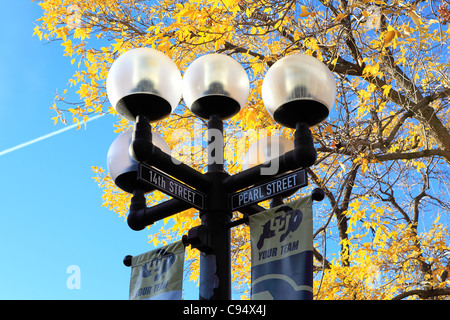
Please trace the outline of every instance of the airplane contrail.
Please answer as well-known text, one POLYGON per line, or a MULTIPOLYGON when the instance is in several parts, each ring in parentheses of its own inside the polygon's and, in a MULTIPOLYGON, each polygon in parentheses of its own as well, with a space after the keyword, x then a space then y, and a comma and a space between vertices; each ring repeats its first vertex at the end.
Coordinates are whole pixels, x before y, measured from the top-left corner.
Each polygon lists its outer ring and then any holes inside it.
MULTIPOLYGON (((49 138, 59 134, 77 127, 78 125, 79 124, 74 124, 58 130, 26 142, 7 149, 0 151, 0 156, 2 156, 11 152, 21 149, 25 147, 41 141, 49 138)), ((97 115, 87 120, 86 123, 92 120, 94 120, 104 116, 106 114, 101 114, 103 115, 97 115)))

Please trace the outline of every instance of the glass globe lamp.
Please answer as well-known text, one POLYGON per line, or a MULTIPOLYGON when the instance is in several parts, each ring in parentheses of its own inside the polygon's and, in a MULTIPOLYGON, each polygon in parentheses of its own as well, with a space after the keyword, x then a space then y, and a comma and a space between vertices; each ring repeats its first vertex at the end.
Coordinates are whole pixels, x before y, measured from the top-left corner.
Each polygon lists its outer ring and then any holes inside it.
POLYGON ((296 128, 296 123, 305 123, 310 127, 318 124, 327 118, 335 102, 336 92, 336 85, 333 75, 326 65, 314 57, 302 54, 294 54, 283 58, 276 62, 268 71, 263 81, 262 88, 262 99, 267 110, 277 123, 290 128, 296 128))
POLYGON ((220 54, 209 54, 196 59, 187 69, 183 78, 183 99, 190 110, 196 115, 202 118, 207 119, 214 115, 223 120, 231 117, 238 113, 245 105, 249 94, 249 82, 248 77, 243 67, 236 61, 228 56, 220 54))
MULTIPOLYGON (((137 180, 138 163, 129 155, 129 146, 132 140, 132 131, 127 131, 120 134, 113 142, 108 150, 107 159, 107 165, 108 171, 112 179, 118 187, 131 194, 137 188, 142 188, 146 193, 150 191, 147 186, 141 185, 137 180)), ((166 153, 170 154, 171 150, 163 138, 154 132, 152 134, 152 143, 166 153)))
POLYGON ((181 98, 181 84, 182 80, 181 75, 176 65, 172 60, 162 53, 156 50, 149 48, 138 48, 129 51, 123 54, 114 62, 109 71, 107 79, 107 94, 111 104, 118 114, 131 121, 136 122, 136 115, 145 115, 152 122, 158 121, 168 116, 177 106, 181 98))

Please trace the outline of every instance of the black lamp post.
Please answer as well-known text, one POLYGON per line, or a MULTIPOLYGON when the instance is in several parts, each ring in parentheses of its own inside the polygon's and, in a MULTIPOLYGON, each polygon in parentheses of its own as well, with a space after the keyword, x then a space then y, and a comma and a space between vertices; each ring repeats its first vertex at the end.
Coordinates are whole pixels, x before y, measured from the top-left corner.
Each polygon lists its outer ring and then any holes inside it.
MULTIPOLYGON (((200 250, 200 299, 231 299, 231 289, 230 228, 242 222, 231 221, 233 211, 239 211, 246 216, 265 210, 256 203, 271 198, 279 202, 284 197, 291 194, 307 183, 304 171, 295 172, 298 183, 286 190, 282 186, 275 192, 242 204, 233 202, 253 186, 281 178, 285 174, 313 165, 316 160, 316 152, 309 127, 318 124, 326 118, 334 103, 336 87, 332 73, 318 59, 300 54, 284 57, 269 69, 262 86, 262 97, 268 111, 279 124, 295 129, 294 145, 274 156, 264 159, 262 163, 231 176, 224 170, 223 147, 223 121, 237 114, 244 106, 248 97, 249 85, 247 74, 240 64, 228 56, 217 54, 206 55, 193 62, 186 71, 183 80, 176 66, 168 57, 153 49, 141 48, 129 51, 118 58, 111 68, 107 81, 108 97, 118 114, 136 123, 133 132, 120 135, 111 146, 108 155, 108 164, 110 175, 121 189, 133 194, 127 221, 132 230, 141 230, 157 221, 190 208, 198 208, 202 225, 190 230, 182 241, 200 250), (159 121, 170 114, 179 102, 181 94, 190 110, 196 115, 208 120, 208 164, 206 173, 201 173, 171 157, 164 141, 151 130, 151 122, 159 121), (155 189, 171 195, 173 199, 147 208, 145 194, 155 189), (273 165, 277 165, 278 171, 270 176, 260 174, 273 165)), ((315 200, 323 200, 323 192, 315 191, 315 200)))

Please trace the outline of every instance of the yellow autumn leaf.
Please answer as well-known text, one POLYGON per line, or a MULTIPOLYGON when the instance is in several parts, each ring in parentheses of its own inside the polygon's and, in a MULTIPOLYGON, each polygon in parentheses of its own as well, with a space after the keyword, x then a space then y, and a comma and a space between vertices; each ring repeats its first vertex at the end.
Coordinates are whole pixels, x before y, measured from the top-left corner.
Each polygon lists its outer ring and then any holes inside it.
POLYGON ((395 30, 389 30, 391 31, 387 31, 386 36, 385 34, 384 42, 383 46, 385 47, 395 38, 396 34, 395 30))
POLYGON ((274 28, 278 30, 281 26, 283 22, 284 21, 280 20, 274 25, 274 28))
POLYGON ((337 15, 336 18, 337 21, 340 21, 345 18, 348 14, 341 13, 337 15))
POLYGON ((301 14, 300 12, 299 17, 307 17, 311 15, 313 13, 309 12, 308 13, 308 9, 305 5, 301 5, 301 14))
POLYGON ((33 32, 32 36, 37 35, 38 35, 39 39, 42 40, 42 37, 43 33, 39 28, 39 26, 37 26, 32 30, 34 30, 34 34, 33 32))
POLYGON ((264 69, 262 64, 260 63, 256 63, 252 65, 252 70, 253 70, 255 74, 257 74, 263 71, 263 69, 264 69))
POLYGON ((77 124, 77 128, 75 129, 79 130, 81 128, 81 124, 78 118, 73 118, 73 120, 72 120, 74 124, 77 124))
POLYGON ((387 97, 388 96, 391 89, 391 85, 384 85, 383 87, 382 85, 383 92, 383 96, 387 97))
POLYGON ((167 217, 163 219, 164 225, 165 225, 172 219, 169 217, 167 217))
POLYGON ((88 34, 87 31, 83 28, 77 28, 74 33, 74 38, 81 38, 79 39, 84 40, 87 36, 88 38, 88 34))
POLYGON ((312 14, 309 12, 303 12, 299 14, 299 17, 306 17, 312 14))
POLYGON ((408 13, 408 14, 415 24, 418 26, 422 23, 421 22, 419 15, 413 10, 410 10, 408 13))

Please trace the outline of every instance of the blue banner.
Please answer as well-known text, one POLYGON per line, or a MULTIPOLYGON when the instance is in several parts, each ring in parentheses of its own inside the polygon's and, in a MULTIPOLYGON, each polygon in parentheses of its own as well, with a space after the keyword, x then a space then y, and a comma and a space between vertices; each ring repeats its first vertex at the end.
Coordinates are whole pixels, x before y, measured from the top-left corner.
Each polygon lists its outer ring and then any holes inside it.
POLYGON ((252 284, 251 299, 256 300, 311 300, 313 296, 313 275, 312 268, 313 264, 312 239, 313 226, 312 219, 312 200, 310 196, 265 211, 254 215, 250 216, 250 227, 252 251, 252 265, 251 272, 252 284))

